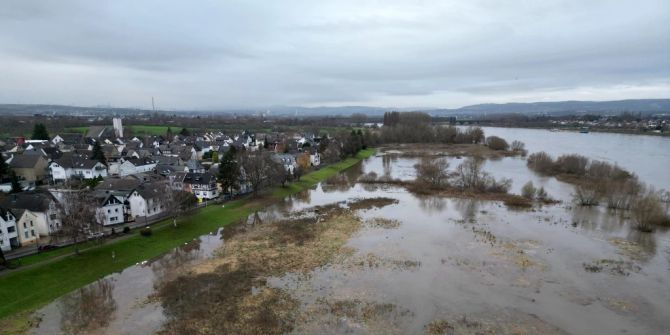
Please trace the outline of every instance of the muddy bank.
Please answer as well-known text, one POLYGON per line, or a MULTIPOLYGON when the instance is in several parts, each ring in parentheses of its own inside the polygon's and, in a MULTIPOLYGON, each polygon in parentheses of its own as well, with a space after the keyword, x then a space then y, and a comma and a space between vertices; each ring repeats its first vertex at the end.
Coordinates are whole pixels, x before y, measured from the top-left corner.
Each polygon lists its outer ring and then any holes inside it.
POLYGON ((363 226, 363 221, 355 214, 355 210, 385 207, 398 201, 390 198, 367 198, 311 208, 291 214, 290 218, 256 224, 243 224, 236 227, 238 231, 231 235, 214 258, 191 267, 186 274, 159 286, 157 293, 167 317, 162 334, 201 334, 224 333, 247 334, 282 334, 293 329, 299 315, 298 310, 299 302, 282 289, 266 286, 266 278, 273 276, 279 276, 289 273, 304 273, 332 262, 337 258, 349 256, 353 250, 344 247, 347 240, 363 226))
POLYGON ((428 143, 418 143, 414 144, 402 144, 386 145, 379 148, 377 151, 384 154, 395 155, 402 157, 438 157, 442 156, 451 157, 480 157, 488 159, 493 159, 507 157, 520 156, 522 153, 506 150, 494 150, 483 144, 450 144, 428 143))

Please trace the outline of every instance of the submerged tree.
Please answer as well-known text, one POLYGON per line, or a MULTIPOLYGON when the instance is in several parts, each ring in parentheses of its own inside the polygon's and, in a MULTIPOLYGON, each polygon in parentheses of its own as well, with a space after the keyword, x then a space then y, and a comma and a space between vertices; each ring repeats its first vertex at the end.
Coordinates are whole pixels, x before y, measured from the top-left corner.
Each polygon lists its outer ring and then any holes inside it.
POLYGON ((416 180, 421 184, 435 188, 445 186, 448 184, 448 170, 449 164, 446 159, 442 158, 439 159, 423 158, 420 163, 416 164, 415 167, 417 175, 416 180))
POLYGON ((59 307, 61 314, 61 330, 69 334, 87 334, 92 333, 96 330, 107 326, 117 308, 117 304, 113 296, 114 284, 111 279, 101 279, 93 283, 63 297, 59 303, 59 307))

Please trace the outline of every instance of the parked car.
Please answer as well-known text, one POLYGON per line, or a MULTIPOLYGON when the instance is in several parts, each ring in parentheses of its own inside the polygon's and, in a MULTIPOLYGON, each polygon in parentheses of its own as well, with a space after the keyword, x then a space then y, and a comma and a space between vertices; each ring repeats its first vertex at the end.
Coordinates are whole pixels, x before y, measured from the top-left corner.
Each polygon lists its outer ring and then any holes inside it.
POLYGON ((95 232, 97 233, 93 233, 89 234, 88 239, 90 240, 94 239, 98 239, 104 237, 104 233, 102 232, 95 232))
POLYGON ((39 252, 46 251, 57 248, 57 246, 55 245, 49 244, 45 244, 47 245, 42 245, 38 246, 38 250, 39 252))

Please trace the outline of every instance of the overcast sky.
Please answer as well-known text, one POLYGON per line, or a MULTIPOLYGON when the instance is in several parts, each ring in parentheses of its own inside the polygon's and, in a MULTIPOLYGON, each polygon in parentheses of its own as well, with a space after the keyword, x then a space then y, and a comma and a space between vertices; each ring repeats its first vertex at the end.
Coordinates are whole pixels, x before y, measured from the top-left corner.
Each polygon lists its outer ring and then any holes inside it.
POLYGON ((326 106, 353 105, 396 107, 453 107, 486 102, 518 102, 568 100, 612 100, 632 98, 670 98, 670 0, 536 0, 332 1, 284 1, 262 0, 219 1, 61 0, 1 0, 0 5, 0 103, 39 103, 124 106, 150 108, 153 95, 159 108, 172 109, 254 108, 273 105, 326 106))

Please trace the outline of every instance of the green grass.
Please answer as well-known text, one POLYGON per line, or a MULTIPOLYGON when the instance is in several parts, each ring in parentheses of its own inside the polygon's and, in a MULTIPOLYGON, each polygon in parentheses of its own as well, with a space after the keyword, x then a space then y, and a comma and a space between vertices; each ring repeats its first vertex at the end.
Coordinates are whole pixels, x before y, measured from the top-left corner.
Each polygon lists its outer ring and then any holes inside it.
POLYGON ((181 131, 182 127, 172 126, 150 125, 130 125, 129 127, 133 135, 165 135, 169 126, 175 135, 181 131))
POLYGON ((82 133, 84 134, 88 132, 89 127, 85 126, 80 126, 78 127, 68 127, 63 130, 68 133, 82 133))
POLYGON ((38 308, 63 295, 109 274, 120 271, 138 262, 156 257, 186 242, 243 218, 256 211, 266 207, 269 203, 312 186, 318 182, 332 176, 374 153, 373 148, 359 152, 356 158, 351 158, 303 176, 300 181, 283 188, 277 188, 268 192, 266 196, 258 199, 244 198, 226 203, 225 206, 213 205, 199 210, 190 216, 181 219, 177 228, 171 226, 169 219, 153 226, 153 236, 143 237, 136 233, 127 239, 90 248, 79 255, 72 255, 45 263, 48 259, 66 254, 66 251, 40 254, 33 259, 26 258, 26 262, 35 266, 24 269, 19 269, 0 277, 0 319, 5 318, 0 324, 17 323, 16 318, 22 319, 28 317, 28 312, 38 308), (112 261, 112 251, 116 258, 112 261), (18 314, 15 318, 9 317, 18 314))

